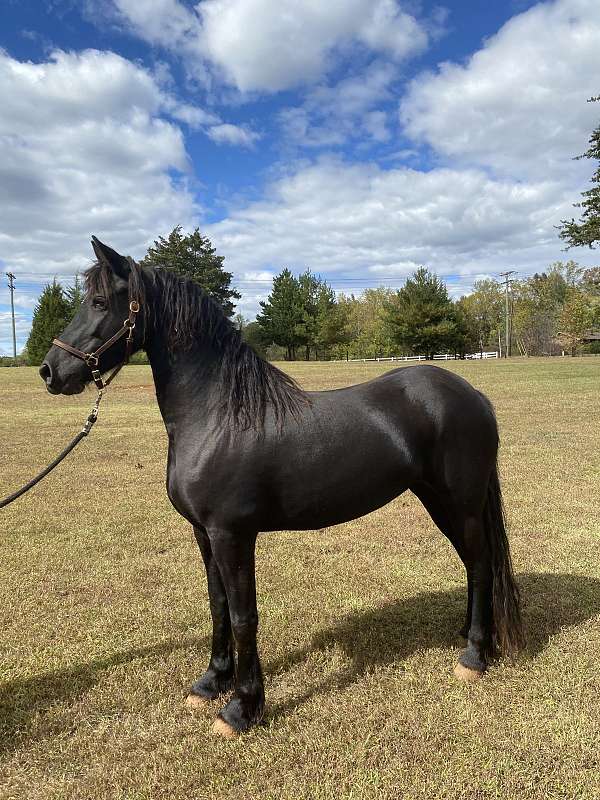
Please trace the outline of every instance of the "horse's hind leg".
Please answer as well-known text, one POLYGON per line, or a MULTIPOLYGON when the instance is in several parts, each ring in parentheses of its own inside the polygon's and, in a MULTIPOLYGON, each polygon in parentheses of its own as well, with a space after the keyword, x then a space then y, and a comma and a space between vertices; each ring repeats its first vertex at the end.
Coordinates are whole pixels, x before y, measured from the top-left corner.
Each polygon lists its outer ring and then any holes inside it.
POLYGON ((466 499, 459 506, 449 493, 437 492, 426 485, 413 489, 438 527, 452 543, 463 563, 467 574, 468 594, 466 621, 461 633, 467 640, 467 646, 459 658, 455 673, 461 680, 475 680, 483 674, 492 656, 492 646, 493 613, 492 604, 493 580, 490 553, 481 510, 465 512, 465 508, 479 506, 472 498, 466 499))
POLYGON ((471 592, 471 609, 466 649, 461 653, 455 671, 457 677, 466 681, 474 680, 481 676, 486 669, 493 656, 493 577, 491 557, 481 514, 463 515, 460 526, 462 531, 461 546, 464 556, 471 592))
POLYGON ((464 550, 462 531, 455 530, 451 513, 449 512, 450 502, 444 502, 443 496, 427 485, 423 484, 418 487, 413 488, 413 491, 420 500, 439 530, 444 534, 454 547, 465 567, 467 579, 467 605, 465 621, 463 626, 460 630, 460 634, 464 639, 468 639, 468 634, 471 623, 472 597, 472 583, 469 566, 464 550))
POLYGON ((194 534, 203 558, 206 571, 211 615, 213 624, 211 657, 207 670, 193 685, 187 699, 188 706, 202 706, 206 700, 215 698, 220 694, 230 691, 233 687, 235 669, 231 627, 227 597, 219 569, 213 554, 211 544, 205 529, 201 527, 194 527, 194 534))

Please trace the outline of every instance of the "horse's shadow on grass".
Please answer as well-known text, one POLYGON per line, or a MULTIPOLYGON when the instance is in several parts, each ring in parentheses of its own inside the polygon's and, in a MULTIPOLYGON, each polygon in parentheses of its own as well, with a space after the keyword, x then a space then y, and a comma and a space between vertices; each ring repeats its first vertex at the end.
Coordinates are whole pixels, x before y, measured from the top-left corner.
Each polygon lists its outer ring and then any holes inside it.
MULTIPOLYGON (((344 672, 327 678, 288 700, 270 708, 268 715, 271 719, 280 717, 312 697, 343 689, 377 666, 398 663, 416 652, 438 647, 449 647, 457 643, 457 632, 463 622, 466 594, 464 587, 446 591, 424 592, 410 598, 386 604, 376 609, 354 612, 333 626, 316 634, 306 646, 293 650, 277 661, 266 661, 266 675, 282 674, 307 660, 311 654, 339 647, 350 660, 350 668, 344 672)), ((142 658, 156 661, 175 651, 195 647, 200 659, 209 642, 205 639, 168 639, 155 645, 133 649, 57 671, 0 684, 0 753, 13 749, 23 742, 59 732, 57 719, 36 731, 34 721, 38 715, 47 713, 58 703, 77 700, 97 684, 104 672, 142 658)), ((534 657, 542 651, 550 638, 562 628, 576 625, 600 613, 600 580, 591 577, 562 574, 525 574, 518 577, 524 601, 524 615, 528 636, 527 657, 534 657)))
MULTIPOLYGON (((351 613, 333 626, 314 635, 309 644, 266 664, 265 674, 283 674, 293 667, 306 661, 313 652, 324 652, 335 647, 339 647, 351 662, 346 671, 324 679, 306 690, 269 709, 268 718, 277 719, 313 697, 345 688, 376 667, 400 662, 416 652, 439 647, 446 648, 461 643, 458 632, 464 620, 466 600, 466 588, 423 593, 401 601, 390 602, 376 609, 351 613)), ((541 653, 551 637, 563 628, 576 625, 600 613, 600 580, 592 577, 564 574, 548 574, 530 573, 517 576, 523 600, 523 614, 527 635, 527 648, 522 657, 525 661, 541 653)))
POLYGON ((150 646, 134 648, 83 664, 78 664, 56 671, 0 683, 0 753, 15 749, 22 741, 47 736, 58 732, 56 723, 41 726, 39 733, 34 732, 34 722, 37 716, 48 712, 60 702, 74 702, 83 696, 101 680, 102 674, 115 667, 141 659, 158 660, 177 650, 183 650, 193 646, 200 652, 207 647, 208 641, 204 636, 199 638, 171 639, 150 646))

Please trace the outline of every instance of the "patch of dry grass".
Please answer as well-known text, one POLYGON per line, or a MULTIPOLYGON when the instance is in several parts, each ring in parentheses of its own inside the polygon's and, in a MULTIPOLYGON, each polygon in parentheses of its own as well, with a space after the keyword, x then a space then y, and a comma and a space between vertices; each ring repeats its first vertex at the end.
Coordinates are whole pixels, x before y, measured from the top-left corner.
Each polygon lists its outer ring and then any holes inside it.
MULTIPOLYGON (((182 702, 188 686, 203 670, 209 656, 209 616, 201 562, 188 526, 170 507, 164 489, 166 441, 147 367, 127 367, 107 395, 102 416, 92 436, 43 483, 0 515, 0 798, 76 798, 181 799, 186 798, 385 799, 598 798, 600 794, 600 438, 600 358, 449 364, 494 400, 502 432, 502 468, 515 565, 521 579, 530 647, 515 666, 499 664, 476 686, 459 685, 452 676, 465 600, 464 578, 458 559, 414 497, 406 495, 368 517, 317 533, 286 532, 260 538, 258 558, 260 636, 268 703, 267 724, 234 743, 213 738, 209 725, 218 703, 206 715, 189 713, 182 702)), ((50 460, 75 433, 93 400, 92 392, 77 398, 48 397, 33 369, 1 369, 0 374, 0 497, 19 485, 50 460)), ((291 364, 288 369, 306 388, 330 388, 361 381, 387 370, 387 364, 291 364)))

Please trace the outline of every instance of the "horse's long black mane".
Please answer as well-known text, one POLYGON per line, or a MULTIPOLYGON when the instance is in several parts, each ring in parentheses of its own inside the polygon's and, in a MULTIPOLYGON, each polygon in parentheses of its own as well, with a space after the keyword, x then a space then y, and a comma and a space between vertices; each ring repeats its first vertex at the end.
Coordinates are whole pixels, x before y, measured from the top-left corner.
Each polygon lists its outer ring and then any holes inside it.
MULTIPOLYGON (((302 405, 308 403, 308 397, 292 378, 262 358, 244 341, 240 332, 225 314, 219 304, 196 283, 167 269, 158 267, 141 267, 130 259, 129 296, 139 301, 144 310, 149 327, 155 330, 161 329, 170 351, 190 350, 195 343, 210 344, 219 359, 219 377, 224 390, 224 399, 221 410, 222 420, 237 429, 262 428, 269 407, 279 426, 287 415, 297 416, 302 405)), ((112 271, 102 264, 96 263, 85 272, 86 300, 100 293, 109 303, 113 288, 112 271)))

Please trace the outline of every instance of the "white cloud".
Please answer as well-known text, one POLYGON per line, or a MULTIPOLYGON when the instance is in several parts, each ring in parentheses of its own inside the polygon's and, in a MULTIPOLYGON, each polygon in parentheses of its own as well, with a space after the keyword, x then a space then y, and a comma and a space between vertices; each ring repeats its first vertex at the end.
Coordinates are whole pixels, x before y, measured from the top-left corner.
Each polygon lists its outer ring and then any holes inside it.
POLYGON ((210 138, 218 144, 225 143, 252 148, 260 138, 260 134, 245 127, 222 123, 224 124, 215 125, 208 129, 207 133, 210 138))
MULTIPOLYGON (((0 310, 0 356, 5 355, 13 356, 12 324, 11 312, 0 310)), ((15 330, 17 349, 17 353, 20 353, 26 341, 29 332, 30 322, 26 316, 17 311, 15 314, 15 330)))
POLYGON ((191 43, 200 34, 200 23, 197 15, 178 0, 113 0, 115 6, 120 13, 145 40, 153 44, 166 46, 186 44, 186 40, 191 43))
MULTIPOLYGON (((335 285, 335 276, 397 280, 408 275, 421 263, 443 275, 459 277, 455 291, 466 290, 475 274, 497 272, 510 266, 523 274, 542 269, 563 256, 554 226, 569 212, 574 192, 555 180, 542 180, 524 184, 512 179, 495 180, 480 169, 436 169, 426 173, 402 167, 385 171, 372 164, 351 164, 331 159, 322 159, 312 166, 302 167, 272 184, 265 199, 231 211, 227 218, 205 230, 236 274, 267 268, 277 272, 284 266, 301 271, 307 267, 330 277, 335 285)), ((582 264, 593 257, 583 254, 582 264)))
POLYGON ((421 25, 409 14, 403 12, 395 0, 380 0, 371 3, 365 19, 358 32, 358 36, 376 51, 387 52, 394 57, 400 59, 424 49, 427 44, 427 34, 421 25))
POLYGON ((388 129, 388 114, 374 108, 391 97, 389 86, 395 75, 394 65, 375 61, 359 75, 342 79, 333 85, 320 85, 310 91, 301 106, 284 109, 279 118, 285 137, 295 143, 307 147, 338 146, 351 139, 366 141, 387 141, 391 135, 388 129))
POLYGON ((218 116, 192 105, 179 102, 170 97, 166 96, 163 106, 169 112, 170 116, 189 125, 192 129, 207 128, 207 134, 212 126, 217 126, 222 124, 218 116))
POLYGON ((398 61, 422 51, 427 45, 429 37, 425 25, 404 10, 398 0, 307 0, 301 3, 291 0, 204 0, 196 5, 195 13, 176 0, 112 0, 119 14, 139 37, 182 55, 190 71, 205 77, 207 65, 228 83, 243 92, 258 91, 273 92, 315 82, 323 76, 334 62, 334 53, 353 43, 398 61))
POLYGON ((204 43, 211 61, 222 69, 228 81, 242 91, 261 90, 276 91, 294 86, 312 83, 327 71, 333 49, 354 40, 362 43, 377 52, 384 52, 397 59, 402 59, 423 49, 427 43, 427 35, 414 17, 402 12, 395 0, 306 0, 301 5, 292 0, 205 0, 196 6, 202 18, 204 43))
MULTIPOLYGON (((3 110, 0 120, 0 248, 4 265, 17 273, 17 284, 23 286, 22 276, 42 273, 71 274, 90 263, 89 236, 94 233, 126 251, 141 255, 145 244, 161 231, 180 222, 190 224, 198 212, 185 175, 189 167, 183 136, 178 126, 160 116, 166 98, 149 73, 115 54, 86 51, 78 55, 55 52, 47 63, 22 63, 0 52, 0 104, 3 110)), ((23 308, 31 304, 16 297, 17 305, 23 308)))
POLYGON ((391 138, 391 134, 388 128, 388 117, 386 112, 380 110, 367 112, 364 116, 362 122, 364 129, 371 139, 378 142, 386 142, 391 138))
POLYGON ((257 282, 269 284, 272 280, 275 274, 266 270, 251 271, 253 270, 243 273, 241 280, 251 282, 257 282))
POLYGON ((419 76, 413 82, 401 106, 401 118, 408 134, 416 140, 428 143, 442 156, 457 163, 485 165, 502 174, 536 178, 572 174, 575 168, 569 158, 585 150, 589 133, 598 122, 598 105, 585 103, 589 97, 598 93, 598 77, 600 71, 600 4, 597 0, 559 0, 539 4, 512 19, 463 65, 442 63, 437 72, 419 76))
POLYGON ((92 232, 129 252, 142 255, 144 246, 159 232, 178 224, 192 226, 198 211, 190 186, 190 165, 181 128, 171 120, 181 120, 193 127, 202 127, 208 135, 220 142, 251 146, 257 137, 252 131, 223 123, 220 118, 200 108, 182 103, 163 89, 149 72, 114 53, 89 50, 76 54, 57 51, 44 63, 21 62, 0 51, 0 214, 0 242, 3 262, 17 273, 69 274, 87 265, 90 255, 88 240, 92 232))

